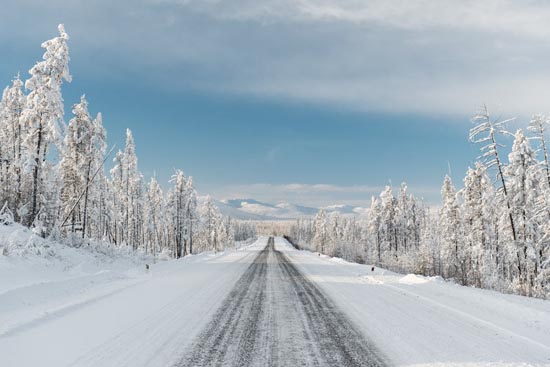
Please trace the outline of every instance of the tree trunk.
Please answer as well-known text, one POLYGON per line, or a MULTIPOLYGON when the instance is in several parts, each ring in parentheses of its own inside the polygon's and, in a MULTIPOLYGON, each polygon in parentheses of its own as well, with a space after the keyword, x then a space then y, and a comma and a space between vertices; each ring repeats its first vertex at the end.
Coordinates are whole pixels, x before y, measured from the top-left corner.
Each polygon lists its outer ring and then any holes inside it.
POLYGON ((89 191, 90 178, 91 162, 91 158, 88 163, 88 168, 87 168, 85 192, 84 201, 84 208, 82 222, 83 223, 82 228, 82 238, 85 238, 86 229, 87 221, 87 211, 89 191))
POLYGON ((497 164, 498 170, 502 185, 505 196, 511 227, 514 243, 517 239, 515 225, 511 209, 510 200, 509 202, 508 192, 502 169, 502 166, 497 149, 497 144, 493 133, 491 133, 491 140, 495 147, 495 159, 497 164))
POLYGON ((189 245, 189 253, 192 254, 193 254, 193 224, 191 219, 190 224, 190 228, 189 245))
POLYGON ((37 211, 38 203, 38 188, 40 169, 40 155, 42 148, 42 143, 43 127, 41 123, 39 125, 37 147, 36 151, 35 166, 33 172, 33 180, 32 203, 31 212, 30 216, 28 220, 28 224, 30 225, 34 222, 37 215, 38 209, 37 211))

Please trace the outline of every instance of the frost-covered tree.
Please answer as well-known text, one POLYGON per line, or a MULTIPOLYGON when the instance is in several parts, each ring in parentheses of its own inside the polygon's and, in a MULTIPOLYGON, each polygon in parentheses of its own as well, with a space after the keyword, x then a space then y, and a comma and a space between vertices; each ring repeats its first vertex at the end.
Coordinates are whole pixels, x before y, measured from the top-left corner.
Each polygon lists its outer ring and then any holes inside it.
POLYGON ((74 232, 77 225, 79 230, 84 234, 82 227, 83 220, 79 197, 86 184, 84 175, 90 175, 88 171, 88 165, 91 141, 91 137, 93 130, 92 119, 88 111, 88 103, 83 95, 79 104, 74 104, 72 112, 74 116, 70 121, 66 131, 63 148, 61 152, 60 173, 62 177, 63 185, 61 189, 61 202, 63 215, 71 217, 69 223, 71 227, 71 231, 74 232))
POLYGON ((381 263, 382 259, 381 249, 382 243, 381 232, 382 218, 380 202, 376 197, 372 197, 369 215, 368 226, 368 232, 370 235, 370 242, 372 250, 371 255, 374 251, 375 255, 373 259, 372 255, 371 257, 377 264, 381 263))
POLYGON ((445 265, 445 272, 448 277, 461 277, 461 282, 466 283, 463 265, 463 250, 461 247, 460 238, 461 234, 460 227, 460 214, 456 190, 453 185, 450 177, 446 175, 441 191, 443 205, 440 211, 439 223, 442 235, 442 259, 445 265))
POLYGON ((196 224, 199 219, 199 215, 197 209, 197 193, 193 185, 193 178, 189 177, 186 182, 185 193, 185 224, 187 228, 186 231, 186 236, 185 240, 188 244, 189 248, 189 254, 193 254, 193 242, 195 235, 195 230, 196 224))
POLYGON ((396 250, 402 248, 403 252, 406 252, 408 247, 415 244, 411 241, 414 237, 411 232, 415 229, 412 228, 412 203, 407 191, 407 185, 403 181, 396 201, 395 218, 395 223, 397 234, 397 240, 396 238, 397 245, 396 250))
POLYGON ((516 241, 516 228, 513 216, 511 212, 511 205, 506 182, 504 176, 504 164, 501 159, 498 148, 502 146, 497 142, 497 135, 508 135, 509 133, 505 128, 507 123, 514 119, 510 119, 501 121, 492 119, 486 106, 483 106, 471 120, 476 125, 470 131, 469 138, 471 142, 481 145, 481 154, 480 158, 487 169, 495 168, 497 172, 497 179, 501 184, 501 188, 503 195, 503 199, 509 211, 508 216, 509 226, 513 240, 516 241))
POLYGON ((7 203, 8 208, 15 214, 15 220, 20 221, 18 213, 22 203, 22 174, 23 162, 22 158, 23 148, 23 139, 26 134, 25 127, 22 122, 21 116, 26 102, 26 97, 21 89, 23 84, 18 75, 13 81, 11 87, 7 87, 3 92, 0 104, 0 183, 2 187, 0 194, 1 203, 7 203))
POLYGON ((27 133, 23 142, 25 155, 25 163, 32 176, 30 180, 31 190, 29 214, 25 223, 33 223, 41 210, 46 198, 44 182, 46 160, 50 144, 60 148, 62 141, 60 124, 63 120, 63 101, 61 90, 63 80, 70 82, 71 78, 68 65, 69 61, 69 55, 67 42, 69 38, 62 24, 58 26, 59 36, 45 42, 41 46, 46 50, 42 61, 38 62, 29 72, 31 76, 25 83, 25 88, 30 91, 26 99, 25 109, 22 114, 22 119, 27 133))
POLYGON ((341 225, 341 221, 338 212, 333 212, 328 215, 327 220, 327 242, 325 247, 325 252, 331 256, 342 256, 340 245, 340 241, 342 240, 341 225))
POLYGON ((88 152, 85 160, 84 173, 84 182, 85 184, 83 198, 83 235, 94 236, 100 239, 104 234, 101 228, 103 228, 102 219, 104 217, 105 201, 104 191, 106 191, 106 183, 104 165, 107 145, 106 140, 106 131, 103 125, 102 113, 98 113, 92 122, 90 138, 86 147, 88 152))
POLYGON ((116 154, 113 160, 114 165, 110 172, 111 176, 111 189, 110 193, 112 206, 111 216, 112 226, 111 236, 113 243, 118 244, 123 243, 126 237, 125 219, 126 217, 126 204, 125 175, 125 169, 124 154, 119 150, 116 154))
POLYGON ((175 256, 177 258, 187 255, 187 232, 188 228, 186 225, 187 181, 182 170, 178 170, 172 177, 171 181, 174 185, 172 193, 172 198, 173 202, 171 203, 173 210, 173 227, 175 231, 175 256))
POLYGON ((125 170, 124 181, 125 196, 124 194, 125 210, 125 222, 127 237, 127 241, 136 249, 140 241, 140 224, 139 219, 141 216, 142 200, 141 175, 138 169, 137 156, 135 150, 135 145, 133 135, 130 129, 126 130, 126 144, 124 154, 124 166, 125 170))
POLYGON ((478 162, 475 167, 475 169, 469 168, 464 179, 464 187, 461 191, 461 195, 463 199, 462 210, 462 223, 464 230, 464 238, 463 242, 466 271, 467 273, 465 278, 468 283, 481 287, 484 281, 489 277, 493 270, 491 258, 487 255, 490 251, 494 250, 493 243, 494 232, 492 231, 493 213, 491 203, 494 199, 492 187, 484 166, 478 162))
POLYGON ((402 272, 412 271, 454 279, 462 284, 545 298, 550 297, 550 187, 548 179, 548 160, 544 135, 548 122, 544 116, 535 116, 530 123, 529 130, 540 143, 538 151, 532 149, 528 139, 521 130, 513 135, 505 130, 506 121, 493 120, 485 107, 472 119, 476 126, 470 131, 470 141, 480 144, 482 153, 475 165, 467 171, 462 189, 457 192, 450 178, 446 177, 441 190, 442 200, 441 208, 429 208, 420 200, 409 194, 406 185, 402 185, 396 198, 390 186, 386 187, 377 199, 373 196, 366 220, 354 221, 340 216, 337 226, 332 214, 328 216, 320 212, 314 219, 302 219, 293 224, 288 232, 292 241, 302 247, 355 261, 363 261, 355 255, 360 247, 367 260, 379 266, 402 272), (502 136, 514 136, 514 142, 507 161, 502 160, 500 151, 504 147, 497 141, 502 136), (491 181, 490 173, 497 177, 491 181), (542 153, 540 161, 537 153, 542 153))
POLYGON ((325 209, 321 209, 317 214, 314 220, 314 228, 315 234, 314 241, 317 246, 317 251, 321 253, 325 253, 325 248, 327 244, 328 237, 328 220, 325 209))
POLYGON ((397 235, 397 228, 395 220, 396 212, 396 200, 393 194, 393 190, 391 186, 387 186, 380 195, 381 222, 382 256, 385 257, 384 251, 393 258, 387 258, 387 262, 396 262, 398 258, 397 248, 398 250, 397 235))
POLYGON ((536 245, 539 241, 541 232, 536 214, 536 205, 538 200, 540 183, 540 173, 535 154, 522 130, 517 131, 511 153, 509 155, 509 164, 506 168, 505 172, 510 192, 510 198, 511 214, 515 219, 517 237, 513 243, 514 248, 509 251, 516 254, 516 265, 517 273, 513 272, 516 277, 517 286, 522 294, 531 294, 540 264, 540 260, 537 257, 536 245))
POLYGON ((164 244, 162 233, 162 225, 164 205, 164 201, 162 189, 155 177, 152 177, 148 186, 147 194, 146 219, 147 221, 145 227, 146 232, 145 239, 145 251, 151 250, 152 254, 155 255, 161 248, 164 244))
POLYGON ((250 239, 256 238, 257 234, 257 229, 255 223, 250 221, 239 221, 233 220, 232 222, 234 238, 235 241, 244 241, 250 239))
POLYGON ((546 143, 545 133, 550 123, 550 121, 545 115, 539 114, 538 115, 534 115, 528 126, 528 130, 533 133, 536 139, 539 140, 539 149, 542 153, 543 157, 543 165, 546 177, 546 181, 550 188, 550 167, 547 148, 546 143))
POLYGON ((207 196, 201 208, 201 234, 200 236, 203 247, 207 250, 212 250, 216 252, 220 250, 223 243, 225 228, 221 215, 217 207, 209 196, 207 196))
POLYGON ((105 176, 103 164, 110 154, 106 154, 106 134, 100 113, 93 119, 88 109, 88 104, 84 96, 72 109, 73 116, 66 127, 63 121, 63 99, 61 93, 62 82, 71 80, 68 65, 69 60, 67 43, 68 37, 62 25, 59 25, 59 36, 42 44, 45 51, 43 59, 30 70, 30 77, 25 84, 29 94, 25 96, 22 89, 23 84, 18 77, 4 90, 0 104, 0 203, 3 215, 21 222, 44 236, 49 234, 57 240, 73 239, 67 243, 102 241, 143 251, 156 255, 160 250, 167 256, 177 247, 180 251, 171 253, 177 257, 193 252, 195 239, 199 244, 198 249, 222 249, 237 237, 242 240, 255 235, 255 224, 221 218, 220 211, 210 202, 205 218, 197 209, 197 195, 191 178, 178 174, 174 188, 164 195, 159 183, 154 178, 144 191, 143 178, 139 171, 134 139, 130 130, 127 130, 125 147, 115 155, 110 177, 105 176), (202 237, 206 245, 202 246, 202 237))

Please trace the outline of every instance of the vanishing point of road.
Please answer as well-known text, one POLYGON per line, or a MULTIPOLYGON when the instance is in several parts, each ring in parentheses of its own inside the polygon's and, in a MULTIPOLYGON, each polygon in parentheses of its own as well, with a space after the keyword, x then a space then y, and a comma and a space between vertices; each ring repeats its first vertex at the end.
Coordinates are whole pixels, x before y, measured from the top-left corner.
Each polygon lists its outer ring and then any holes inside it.
POLYGON ((372 344, 316 285, 306 278, 289 260, 283 253, 275 249, 273 237, 270 237, 266 247, 261 251, 236 284, 213 317, 184 354, 176 367, 225 366, 339 366, 345 367, 358 366, 384 366, 388 364, 372 344))

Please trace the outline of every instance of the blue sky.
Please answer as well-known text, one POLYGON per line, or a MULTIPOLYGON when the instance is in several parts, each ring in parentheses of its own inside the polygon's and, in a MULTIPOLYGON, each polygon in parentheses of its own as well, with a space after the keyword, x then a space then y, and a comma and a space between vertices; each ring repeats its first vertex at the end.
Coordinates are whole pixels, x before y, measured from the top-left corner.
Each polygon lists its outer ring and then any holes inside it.
POLYGON ((0 25, 0 81, 7 85, 18 70, 25 79, 29 68, 42 56, 41 42, 56 35, 56 25, 63 22, 70 37, 72 83, 63 86, 67 111, 83 92, 87 95, 92 112, 102 112, 110 144, 123 145, 126 126, 134 132, 141 169, 147 177, 155 173, 165 183, 175 167, 193 175, 199 191, 221 198, 250 196, 261 200, 321 206, 340 203, 364 205, 390 181, 395 185, 406 179, 412 191, 432 202, 437 201, 443 176, 451 169, 454 180, 459 182, 478 152, 467 140, 469 118, 480 104, 487 103, 493 111, 504 116, 517 115, 524 120, 533 113, 546 111, 550 73, 547 66, 550 7, 539 1, 362 1, 348 0, 252 1, 192 0, 53 1, 4 0, 3 12, 10 15, 0 25))

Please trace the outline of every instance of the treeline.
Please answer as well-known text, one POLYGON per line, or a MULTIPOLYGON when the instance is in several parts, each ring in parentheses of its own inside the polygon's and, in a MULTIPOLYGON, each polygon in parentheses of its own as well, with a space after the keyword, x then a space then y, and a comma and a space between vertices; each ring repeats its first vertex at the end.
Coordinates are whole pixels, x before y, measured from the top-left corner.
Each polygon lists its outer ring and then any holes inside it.
POLYGON ((456 189, 449 176, 445 177, 441 191, 442 201, 440 208, 429 208, 422 201, 407 193, 406 185, 401 186, 396 198, 391 187, 387 187, 372 203, 366 220, 358 221, 354 218, 342 218, 336 214, 327 215, 322 209, 313 220, 299 220, 290 228, 291 237, 302 246, 308 243, 313 244, 315 250, 333 256, 339 256, 351 261, 372 263, 392 270, 442 276, 466 285, 543 298, 550 298, 550 171, 545 133, 550 121, 547 117, 540 115, 533 116, 525 131, 520 128, 514 135, 505 129, 507 121, 493 120, 485 107, 472 120, 474 126, 470 132, 470 141, 480 146, 481 154, 474 166, 467 170, 461 189, 456 189), (512 148, 507 157, 501 152, 506 135, 514 138, 512 148))
POLYGON ((290 228, 290 239, 299 246, 331 256, 344 258, 349 261, 361 263, 374 263, 385 268, 400 271, 418 272, 417 264, 410 254, 420 247, 423 234, 422 230, 428 220, 429 210, 421 200, 408 193, 406 184, 402 184, 396 198, 392 188, 388 185, 378 198, 373 197, 368 217, 360 219, 354 216, 343 216, 336 212, 328 213, 322 208, 314 219, 299 219, 290 228))
POLYGON ((68 36, 61 24, 58 36, 41 44, 45 51, 43 58, 29 71, 30 77, 23 84, 18 75, 4 91, 0 105, 0 201, 4 217, 8 214, 16 221, 31 228, 40 235, 62 238, 76 245, 92 239, 131 247, 153 254, 164 252, 175 258, 205 250, 219 250, 236 240, 243 240, 255 235, 255 227, 252 223, 235 222, 223 217, 208 196, 200 206, 192 179, 178 169, 171 178, 169 191, 164 192, 154 176, 147 183, 139 170, 132 131, 127 130, 125 147, 114 154, 114 166, 108 175, 103 165, 112 152, 107 151, 106 135, 101 114, 91 117, 85 96, 72 107, 72 115, 67 125, 64 121, 64 103, 61 91, 63 82, 70 82, 68 36))

